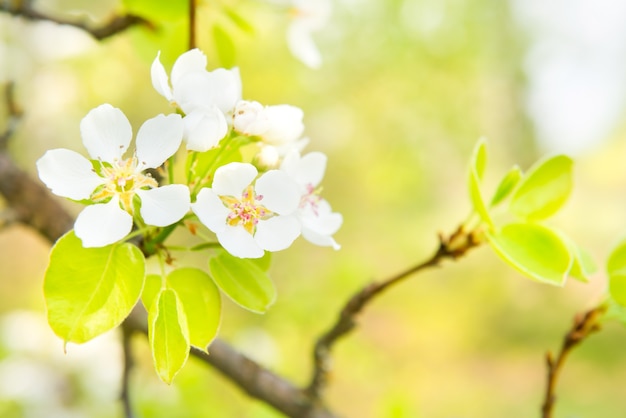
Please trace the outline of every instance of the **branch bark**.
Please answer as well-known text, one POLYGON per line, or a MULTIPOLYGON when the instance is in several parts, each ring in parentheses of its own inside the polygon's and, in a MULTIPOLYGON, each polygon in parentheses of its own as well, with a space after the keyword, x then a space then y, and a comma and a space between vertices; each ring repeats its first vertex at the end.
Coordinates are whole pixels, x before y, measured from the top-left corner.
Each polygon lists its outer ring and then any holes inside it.
POLYGON ((555 361, 550 351, 546 352, 547 377, 546 390, 543 404, 542 405, 542 418, 552 418, 554 405, 556 400, 555 390, 559 375, 563 368, 566 359, 572 349, 588 338, 591 334, 600 330, 599 320, 606 310, 606 306, 602 305, 589 310, 582 315, 577 315, 574 320, 572 327, 565 336, 559 353, 555 361))
POLYGON ((438 266, 445 258, 456 259, 462 256, 471 249, 479 245, 482 241, 477 231, 466 231, 462 225, 449 237, 439 236, 439 247, 430 259, 409 268, 397 274, 379 282, 372 283, 354 294, 345 304, 334 324, 318 338, 313 350, 313 360, 314 368, 310 382, 306 390, 313 400, 318 400, 322 398, 322 392, 327 383, 330 370, 330 353, 335 343, 357 326, 357 317, 365 307, 377 296, 390 287, 402 281, 408 277, 425 269, 438 266))
POLYGON ((151 28, 155 27, 150 22, 138 16, 132 15, 120 15, 114 16, 105 24, 99 27, 95 27, 83 21, 75 21, 56 17, 42 13, 33 8, 30 1, 5 1, 0 4, 0 11, 17 17, 21 17, 27 20, 34 21, 50 21, 62 25, 67 25, 75 27, 84 31, 97 40, 102 40, 124 31, 132 26, 143 25, 151 28))

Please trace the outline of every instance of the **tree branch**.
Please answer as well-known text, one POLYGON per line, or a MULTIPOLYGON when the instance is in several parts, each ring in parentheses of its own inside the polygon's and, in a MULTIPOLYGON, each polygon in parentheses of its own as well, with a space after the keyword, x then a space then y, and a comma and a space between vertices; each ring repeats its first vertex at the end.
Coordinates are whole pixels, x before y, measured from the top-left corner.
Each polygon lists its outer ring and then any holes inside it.
POLYGON ((566 358, 573 348, 591 335, 591 334, 600 330, 599 320, 606 311, 606 306, 602 305, 591 309, 582 315, 576 316, 572 327, 564 337, 561 349, 555 361, 550 351, 546 352, 547 380, 545 396, 542 406, 542 418, 551 418, 553 415, 553 409, 556 399, 555 390, 559 375, 563 368, 566 358))
MULTIPOLYGON (((320 402, 313 402, 305 391, 297 387, 287 380, 270 371, 237 351, 223 340, 215 339, 210 345, 208 354, 199 349, 192 347, 190 354, 197 359, 213 367, 249 395, 254 398, 262 401, 288 416, 295 418, 336 418, 335 414, 330 411, 320 402)), ((147 324, 146 313, 142 306, 138 304, 122 326, 130 330, 148 334, 147 324)))
MULTIPOLYGON (((224 376, 251 396, 272 406, 290 417, 307 418, 333 418, 337 417, 319 402, 312 402, 307 393, 287 380, 268 370, 238 352, 224 341, 217 339, 210 346, 210 356, 200 350, 194 349, 190 353, 195 357, 219 370, 224 376)), ((9 207, 16 211, 18 221, 31 226, 52 243, 73 227, 73 219, 46 188, 34 180, 25 172, 17 167, 5 150, 0 150, 0 192, 6 199, 9 207)), ((144 311, 139 304, 123 325, 126 329, 125 333, 132 331, 138 331, 147 335, 147 322, 144 311)), ((129 360, 125 353, 126 363, 123 380, 127 379, 129 360)), ((127 396, 127 390, 123 390, 122 396, 127 396)))
POLYGON ((136 25, 143 25, 150 28, 155 28, 152 23, 138 16, 132 15, 121 15, 113 16, 110 21, 102 26, 94 27, 83 21, 77 21, 54 17, 40 12, 33 8, 30 1, 5 1, 0 4, 0 11, 32 21, 50 21, 62 25, 69 25, 80 29, 88 33, 97 40, 102 40, 124 31, 129 28, 136 25))
POLYGON ((311 379, 306 391, 315 401, 321 399, 321 393, 326 385, 330 368, 330 353, 333 346, 338 340, 346 335, 357 325, 356 318, 366 305, 385 290, 413 274, 428 268, 438 266, 445 258, 456 259, 462 256, 470 249, 480 244, 482 240, 476 231, 465 231, 462 224, 449 238, 439 235, 439 247, 431 258, 396 275, 382 281, 372 283, 354 294, 345 304, 333 326, 319 337, 313 349, 313 358, 314 368, 311 379))

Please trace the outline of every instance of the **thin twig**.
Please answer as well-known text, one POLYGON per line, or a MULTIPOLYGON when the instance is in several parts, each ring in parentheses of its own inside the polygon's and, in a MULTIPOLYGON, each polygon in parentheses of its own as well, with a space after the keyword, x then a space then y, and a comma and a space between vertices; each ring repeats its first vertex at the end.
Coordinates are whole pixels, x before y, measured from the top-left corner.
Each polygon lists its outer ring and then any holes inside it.
POLYGON ((564 365, 566 358, 573 348, 591 335, 591 334, 600 330, 599 320, 606 310, 606 306, 602 305, 591 309, 582 315, 577 315, 574 319, 572 327, 564 337, 561 349, 555 361, 550 351, 546 352, 547 380, 545 396, 542 406, 542 418, 551 418, 553 415, 553 410, 556 399, 555 390, 559 375, 564 365))
POLYGON ((196 14, 197 0, 189 0, 189 30, 188 49, 191 50, 197 47, 196 37, 196 14))
POLYGON ((102 40, 124 31, 129 28, 136 25, 142 25, 154 29, 154 25, 148 21, 136 15, 120 15, 112 17, 107 24, 97 27, 93 27, 84 21, 78 21, 61 18, 56 17, 42 13, 33 8, 30 1, 5 1, 0 4, 0 12, 4 12, 30 20, 35 21, 50 21, 59 24, 72 26, 80 29, 88 33, 97 40, 102 40))
POLYGON ((12 82, 8 82, 5 87, 4 95, 4 99, 7 109, 7 125, 4 132, 0 133, 0 150, 6 150, 9 138, 12 136, 20 120, 21 120, 22 112, 17 105, 14 98, 15 84, 12 82))
POLYGON ((132 355, 132 350, 131 339, 133 332, 133 330, 127 327, 122 327, 122 338, 123 360, 122 383, 121 388, 120 399, 123 405, 124 415, 125 418, 134 418, 130 397, 130 374, 134 366, 134 361, 132 355))
POLYGON ((395 275, 380 282, 371 283, 353 295, 345 304, 333 326, 319 337, 313 349, 313 358, 314 368, 310 382, 306 390, 313 400, 318 400, 322 398, 322 391, 326 385, 330 369, 330 353, 333 346, 338 340, 346 335, 357 325, 356 318, 366 305, 385 290, 412 275, 427 268, 438 266, 446 258, 455 259, 459 258, 469 250, 482 242, 477 231, 466 232, 464 227, 460 226, 457 231, 447 238, 439 235, 439 247, 430 259, 409 268, 395 275))

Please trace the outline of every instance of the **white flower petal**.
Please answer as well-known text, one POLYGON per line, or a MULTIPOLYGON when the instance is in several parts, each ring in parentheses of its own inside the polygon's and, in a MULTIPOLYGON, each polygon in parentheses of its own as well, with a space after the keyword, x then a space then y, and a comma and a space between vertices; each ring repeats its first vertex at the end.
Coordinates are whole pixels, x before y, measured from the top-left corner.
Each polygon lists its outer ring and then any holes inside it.
POLYGON ((229 253, 237 257, 244 258, 259 258, 264 255, 264 251, 257 243, 253 237, 241 226, 228 226, 223 230, 216 234, 219 242, 229 253))
POLYGON ((168 77, 166 71, 164 67, 160 61, 160 50, 156 57, 151 66, 151 78, 152 84, 156 91, 164 97, 170 102, 173 98, 172 91, 169 85, 168 81, 168 77))
POLYGON ((299 204, 301 196, 298 186, 288 174, 280 170, 270 170, 262 175, 256 182, 255 187, 255 192, 260 199, 260 203, 268 209, 282 215, 287 215, 295 211, 299 204))
POLYGON ((85 207, 81 213, 77 217, 74 227, 76 236, 81 239, 84 247, 100 247, 115 243, 126 236, 132 230, 132 216, 119 207, 119 198, 115 197, 105 204, 97 204, 85 207))
POLYGON ((136 144, 136 154, 138 161, 138 169, 142 170, 146 168, 155 168, 161 165, 178 150, 182 141, 184 126, 180 115, 174 114, 165 115, 161 114, 144 122, 137 133, 136 144))
POLYGON ((261 220, 257 225, 257 229, 254 237, 257 243, 264 249, 270 251, 279 251, 288 248, 300 234, 301 229, 300 224, 295 216, 276 216, 266 220, 261 220))
POLYGON ((245 135, 254 136, 258 136, 262 135, 270 129, 270 122, 265 112, 264 106, 255 101, 244 101, 242 100, 235 106, 233 114, 233 126, 236 131, 245 135))
POLYGON ((191 204, 191 209, 198 217, 201 223, 202 223, 213 232, 218 233, 225 229, 227 225, 226 220, 229 210, 225 207, 220 198, 216 195, 212 189, 204 188, 198 193, 196 202, 191 204))
POLYGON ((224 196, 231 196, 239 198, 246 187, 250 185, 257 175, 258 173, 257 169, 252 165, 247 163, 233 162, 218 168, 215 173, 212 188, 217 195, 224 196))
POLYGON ((265 114, 269 121, 269 129, 261 135, 264 141, 273 145, 283 145, 295 141, 300 138, 304 130, 304 126, 302 121, 303 117, 303 112, 300 108, 293 106, 284 104, 282 105, 268 106, 265 110, 265 114))
POLYGON ((287 45, 293 56, 312 69, 316 69, 320 67, 322 63, 322 57, 312 37, 311 31, 306 25, 296 21, 289 26, 287 32, 287 45))
POLYGON ((322 181, 326 167, 327 159, 326 155, 320 152, 311 152, 300 158, 297 150, 292 150, 285 158, 280 168, 290 174, 299 185, 304 186, 311 185, 315 187, 322 181))
POLYGON ((216 147, 219 143, 226 135, 228 131, 228 124, 222 112, 217 107, 213 106, 207 109, 205 108, 199 108, 186 115, 183 121, 185 126, 184 135, 187 144, 186 147, 189 150, 203 152, 216 147))
POLYGON ((236 67, 229 70, 219 68, 209 73, 211 77, 214 87, 212 100, 212 104, 216 105, 224 113, 232 112, 237 102, 241 100, 242 90, 241 80, 238 68, 236 67))
POLYGON ((184 53, 179 56, 172 67, 171 75, 172 84, 175 90, 181 78, 192 72, 201 71, 206 71, 207 59, 204 53, 199 50, 200 49, 195 48, 184 53))
POLYGON ((332 212, 329 203, 322 198, 316 205, 314 209, 309 206, 299 210, 299 217, 301 220, 303 227, 317 232, 323 235, 332 235, 339 229, 343 222, 343 218, 341 214, 332 212))
POLYGON ((132 129, 130 123, 122 111, 108 104, 104 104, 91 110, 82 120, 80 124, 80 129, 83 142, 90 156, 94 159, 110 162, 120 159, 128 147, 132 138, 132 129))
POLYGON ((36 163, 40 179, 54 194, 76 200, 88 199, 96 187, 104 183, 105 180, 97 175, 94 171, 91 162, 81 155, 73 151, 65 149, 48 150, 36 163))
POLYGON ((179 221, 190 209, 190 195, 188 187, 180 184, 172 184, 148 190, 137 190, 136 193, 141 200, 140 212, 143 219, 148 225, 161 226, 167 226, 179 221))
POLYGON ((198 107, 209 107, 214 104, 212 100, 215 87, 211 78, 206 70, 186 73, 185 76, 179 79, 174 89, 174 100, 187 115, 198 107))
POLYGON ((326 246, 331 247, 335 250, 341 249, 341 246, 336 242, 332 236, 320 234, 316 231, 308 229, 303 226, 302 229, 302 235, 305 239, 313 244, 320 246, 326 246))

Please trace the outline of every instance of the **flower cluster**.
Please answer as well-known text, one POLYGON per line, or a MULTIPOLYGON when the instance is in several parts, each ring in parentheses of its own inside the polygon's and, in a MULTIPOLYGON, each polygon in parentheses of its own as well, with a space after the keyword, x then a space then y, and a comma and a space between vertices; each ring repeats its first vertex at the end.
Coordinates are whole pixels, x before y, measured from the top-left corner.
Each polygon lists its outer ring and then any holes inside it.
POLYGON ((108 104, 104 104, 90 111, 81 122, 80 131, 89 159, 71 150, 57 149, 48 151, 36 162, 40 178, 55 194, 87 204, 75 222, 75 232, 85 247, 102 247, 125 239, 135 226, 141 232, 176 224, 194 216, 214 234, 219 244, 232 255, 243 258, 259 258, 266 252, 287 249, 299 235, 317 245, 339 248, 332 236, 342 224, 342 216, 332 211, 329 203, 320 196, 320 185, 326 166, 326 156, 318 151, 301 156, 301 151, 308 141, 302 134, 304 130, 302 109, 288 105, 265 106, 255 101, 242 100, 241 79, 237 68, 206 71, 207 58, 198 48, 183 54, 175 61, 169 77, 157 54, 151 68, 152 85, 180 114, 159 115, 146 121, 137 133, 134 149, 129 151, 132 135, 130 123, 122 111, 108 104), (176 184, 171 174, 169 184, 163 185, 151 174, 177 153, 183 142, 188 151, 187 184, 176 184), (254 152, 240 153, 239 148, 250 145, 254 152))

